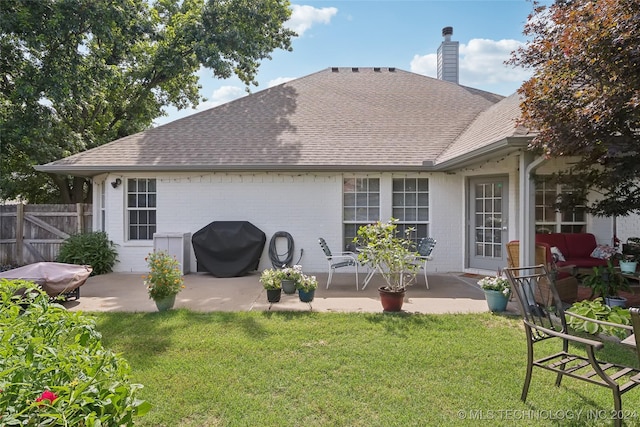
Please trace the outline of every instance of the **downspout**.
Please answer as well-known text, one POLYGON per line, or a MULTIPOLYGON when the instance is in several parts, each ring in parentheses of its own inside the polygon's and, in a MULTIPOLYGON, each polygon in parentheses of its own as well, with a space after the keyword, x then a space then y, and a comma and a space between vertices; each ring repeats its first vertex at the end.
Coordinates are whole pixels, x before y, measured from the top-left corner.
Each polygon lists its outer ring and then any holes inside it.
POLYGON ((524 152, 520 157, 520 189, 519 200, 520 206, 519 223, 520 239, 519 264, 521 267, 535 265, 535 185, 534 172, 547 160, 543 157, 536 158, 531 152, 524 152))

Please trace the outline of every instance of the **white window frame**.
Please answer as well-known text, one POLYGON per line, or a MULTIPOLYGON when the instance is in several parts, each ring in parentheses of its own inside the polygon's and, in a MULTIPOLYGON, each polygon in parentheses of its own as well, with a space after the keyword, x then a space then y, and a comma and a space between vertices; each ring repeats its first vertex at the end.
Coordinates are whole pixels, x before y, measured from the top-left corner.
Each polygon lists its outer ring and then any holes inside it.
POLYGON ((552 208, 558 197, 562 192, 567 192, 572 191, 570 187, 551 182, 551 177, 539 176, 540 179, 536 182, 535 213, 535 223, 536 233, 558 233, 562 232, 567 233, 586 232, 588 221, 588 215, 583 205, 578 206, 571 212, 565 212, 552 208), (576 221, 575 218, 580 213, 576 213, 575 209, 582 210, 583 220, 576 221), (572 216, 574 220, 570 222, 564 218, 568 215, 572 216), (540 194, 543 197, 539 199, 540 194))
POLYGON ((357 230, 360 226, 370 224, 380 220, 381 216, 381 205, 380 201, 381 191, 381 177, 362 177, 354 176, 352 177, 343 177, 342 184, 343 210, 343 238, 344 246, 351 244, 357 230))
POLYGON ((411 228, 415 228, 414 232, 410 234, 410 238, 417 244, 421 238, 429 237, 430 211, 429 197, 430 187, 429 178, 423 177, 397 177, 392 177, 392 191, 391 195, 392 205, 392 217, 398 219, 398 231, 405 237, 404 230, 411 228), (399 188, 400 180, 402 183, 402 189, 399 188), (410 181, 414 181, 412 186, 410 181))
POLYGON ((126 216, 126 233, 128 241, 148 241, 153 240, 153 235, 157 228, 157 180, 154 178, 128 178, 126 182, 125 196, 126 216), (135 213, 138 222, 134 224, 131 223, 132 215, 135 213), (137 233, 132 233, 132 227, 136 227, 137 233), (146 182, 144 186, 139 185, 142 181, 146 182), (146 233, 139 233, 144 229, 146 233), (151 183, 153 191, 150 191, 151 183))

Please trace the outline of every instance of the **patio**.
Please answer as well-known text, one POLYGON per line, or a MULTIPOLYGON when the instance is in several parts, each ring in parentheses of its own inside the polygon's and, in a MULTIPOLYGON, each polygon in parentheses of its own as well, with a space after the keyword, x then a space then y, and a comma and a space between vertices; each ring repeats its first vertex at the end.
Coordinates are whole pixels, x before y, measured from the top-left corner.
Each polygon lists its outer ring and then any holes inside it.
MULTIPOLYGON (((283 295, 280 302, 272 304, 267 302, 266 293, 259 281, 259 273, 254 273, 243 277, 227 278, 217 278, 205 273, 193 273, 185 276, 185 289, 177 296, 175 308, 186 308, 196 311, 249 311, 286 310, 326 312, 382 312, 377 289, 384 282, 381 277, 375 276, 365 290, 355 290, 354 274, 335 274, 330 289, 325 289, 327 274, 318 274, 319 285, 313 303, 301 303, 296 295, 283 295)), ((483 291, 476 284, 480 276, 456 272, 429 275, 429 291, 425 287, 424 278, 419 277, 418 283, 408 288, 403 310, 410 313, 464 313, 488 311, 483 291)), ((112 273, 89 278, 80 289, 80 299, 63 302, 68 309, 88 312, 100 311, 152 312, 157 310, 153 301, 148 298, 141 273, 112 273)), ((511 301, 506 310, 515 313, 515 301, 511 301)))

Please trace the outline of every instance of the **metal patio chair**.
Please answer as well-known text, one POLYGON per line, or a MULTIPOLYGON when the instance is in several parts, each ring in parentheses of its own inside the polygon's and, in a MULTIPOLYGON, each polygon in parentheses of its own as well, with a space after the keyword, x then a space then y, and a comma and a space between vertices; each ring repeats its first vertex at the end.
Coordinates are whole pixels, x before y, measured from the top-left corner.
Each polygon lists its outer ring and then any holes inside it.
MULTIPOLYGON (((553 276, 544 264, 538 266, 505 269, 512 291, 518 303, 523 320, 527 341, 527 361, 526 374, 521 396, 521 401, 526 401, 534 366, 557 373, 555 385, 560 387, 562 378, 565 376, 610 389, 613 395, 615 414, 622 414, 621 395, 640 384, 640 369, 597 360, 594 352, 604 347, 602 342, 573 335, 568 329, 565 314, 611 326, 623 326, 616 324, 589 319, 569 312, 564 313, 563 304, 555 287, 553 276), (548 340, 558 340, 561 347, 555 354, 535 355, 536 344, 548 340), (541 291, 540 285, 548 286, 551 292, 541 291)), ((618 416, 615 420, 616 427, 622 425, 622 420, 618 416)))
POLYGON ((638 360, 640 361, 640 347, 638 342, 638 338, 640 338, 640 307, 630 307, 629 310, 631 317, 631 322, 633 330, 633 334, 622 341, 622 343, 627 345, 635 349, 638 356, 638 360))
POLYGON ((358 290, 358 262, 356 253, 347 251, 346 252, 332 253, 324 238, 319 238, 318 241, 326 257, 329 267, 329 273, 326 288, 328 289, 331 283, 333 274, 336 269, 347 267, 355 267, 356 290, 358 290))

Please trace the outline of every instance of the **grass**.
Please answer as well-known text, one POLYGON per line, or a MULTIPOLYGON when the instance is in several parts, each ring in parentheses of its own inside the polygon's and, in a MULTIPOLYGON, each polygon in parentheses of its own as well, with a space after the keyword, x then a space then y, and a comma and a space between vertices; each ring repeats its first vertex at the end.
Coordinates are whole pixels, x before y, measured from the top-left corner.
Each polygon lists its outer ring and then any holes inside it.
MULTIPOLYGON (((106 346, 122 353, 132 366, 132 380, 145 385, 140 396, 154 405, 151 413, 139 420, 135 425, 148 426, 408 426, 475 425, 482 421, 486 425, 608 425, 613 404, 609 390, 568 378, 556 389, 552 373, 535 370, 527 404, 519 400, 524 375, 526 344, 520 319, 487 313, 459 315, 409 315, 278 312, 198 313, 184 310, 162 313, 94 313, 106 346)), ((640 390, 634 390, 623 396, 623 408, 629 411, 627 425, 639 425, 640 390)), ((599 356, 637 365, 636 353, 609 343, 599 356)))

